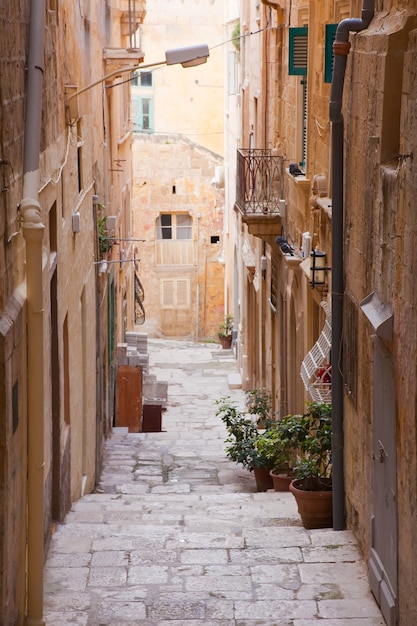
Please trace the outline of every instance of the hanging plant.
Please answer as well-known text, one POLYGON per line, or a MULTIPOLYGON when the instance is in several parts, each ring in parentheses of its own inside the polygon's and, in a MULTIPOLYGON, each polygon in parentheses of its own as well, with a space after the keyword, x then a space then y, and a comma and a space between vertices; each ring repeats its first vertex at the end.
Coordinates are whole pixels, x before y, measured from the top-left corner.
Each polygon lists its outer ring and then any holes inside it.
POLYGON ((98 234, 99 250, 101 258, 105 257, 105 256, 112 246, 113 242, 109 239, 106 224, 106 216, 101 216, 103 217, 98 218, 97 223, 98 234))
POLYGON ((238 52, 239 50, 240 52, 240 21, 238 21, 235 26, 232 32, 232 43, 238 52))

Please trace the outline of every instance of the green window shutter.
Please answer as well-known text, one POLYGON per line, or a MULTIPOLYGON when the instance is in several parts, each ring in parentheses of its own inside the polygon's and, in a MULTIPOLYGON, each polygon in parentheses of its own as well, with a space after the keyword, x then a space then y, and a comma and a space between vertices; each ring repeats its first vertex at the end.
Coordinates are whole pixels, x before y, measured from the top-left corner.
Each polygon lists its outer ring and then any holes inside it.
POLYGON ((333 65, 334 61, 333 44, 335 37, 338 24, 326 24, 325 29, 325 63, 324 82, 329 83, 333 82, 332 81, 333 65))
POLYGON ((303 27, 289 28, 289 75, 307 75, 308 44, 308 26, 303 27))

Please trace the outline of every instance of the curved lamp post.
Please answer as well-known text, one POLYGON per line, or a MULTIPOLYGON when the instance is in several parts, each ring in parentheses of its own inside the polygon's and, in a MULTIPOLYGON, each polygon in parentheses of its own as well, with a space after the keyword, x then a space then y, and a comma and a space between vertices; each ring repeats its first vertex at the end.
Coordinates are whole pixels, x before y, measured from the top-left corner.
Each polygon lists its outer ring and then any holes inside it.
POLYGON ((180 64, 184 67, 191 67, 206 63, 209 56, 209 49, 207 44, 200 44, 198 45, 173 49, 165 51, 165 61, 156 62, 143 65, 139 64, 115 70, 90 84, 80 89, 75 91, 73 86, 66 85, 66 107, 73 99, 97 85, 116 76, 126 73, 133 72, 137 70, 147 69, 158 66, 180 64))

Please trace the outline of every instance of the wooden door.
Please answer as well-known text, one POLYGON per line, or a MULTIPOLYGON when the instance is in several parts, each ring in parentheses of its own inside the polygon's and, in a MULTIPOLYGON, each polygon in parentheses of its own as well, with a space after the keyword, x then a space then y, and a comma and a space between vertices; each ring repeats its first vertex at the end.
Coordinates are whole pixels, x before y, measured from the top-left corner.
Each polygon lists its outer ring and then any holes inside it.
POLYGON ((396 626, 397 622, 397 494, 396 459, 396 418, 393 365, 390 353, 386 350, 382 341, 376 337, 374 341, 373 352, 374 361, 373 368, 373 402, 374 406, 373 427, 373 507, 372 530, 372 547, 369 565, 371 589, 379 605, 388 626, 396 626))

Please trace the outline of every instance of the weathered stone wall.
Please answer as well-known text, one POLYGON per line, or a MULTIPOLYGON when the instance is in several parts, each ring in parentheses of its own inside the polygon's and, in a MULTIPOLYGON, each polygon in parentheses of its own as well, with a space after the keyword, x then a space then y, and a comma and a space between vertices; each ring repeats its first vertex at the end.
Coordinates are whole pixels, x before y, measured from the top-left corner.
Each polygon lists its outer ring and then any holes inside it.
MULTIPOLYGON (((185 68, 178 64, 153 70, 153 82, 154 88, 151 92, 154 111, 154 123, 153 130, 159 133, 186 136, 193 141, 220 155, 224 154, 223 116, 224 112, 224 52, 222 44, 223 40, 223 0, 213 0, 208 2, 173 0, 153 0, 149 4, 142 36, 142 47, 146 53, 145 64, 165 60, 165 50, 201 44, 209 45, 210 55, 206 63, 195 67, 185 68)), ((140 123, 136 128, 140 132, 140 123)), ((133 87, 134 94, 137 88, 133 87)))
MULTIPOLYGON (((97 441, 96 432, 97 417, 102 418, 101 437, 108 432, 109 425, 102 411, 108 411, 112 404, 107 346, 108 326, 101 329, 100 357, 102 364, 100 411, 96 412, 96 329, 97 299, 107 322, 106 275, 101 280, 101 292, 96 292, 95 210, 98 202, 123 220, 124 211, 130 211, 131 172, 128 87, 118 87, 111 91, 100 84, 78 97, 79 117, 68 124, 65 107, 65 85, 85 86, 105 75, 107 65, 103 60, 103 48, 129 46, 122 32, 120 2, 92 3, 82 0, 76 4, 72 2, 46 2, 39 194, 42 221, 45 227, 43 246, 43 295, 44 346, 42 351, 45 482, 44 505, 45 547, 49 541, 53 519, 62 521, 71 504, 83 492, 92 490, 96 480, 97 441), (73 213, 80 213, 80 230, 73 229, 73 213)), ((0 586, 0 615, 3 624, 23 624, 27 605, 27 530, 32 521, 31 513, 27 514, 27 440, 29 407, 27 400, 27 355, 25 245, 17 208, 22 198, 24 133, 30 0, 19 0, 0 8, 1 87, 0 92, 0 170, 2 210, 0 214, 0 586)), ((121 336, 123 330, 123 302, 119 296, 116 306, 115 325, 121 336)))
POLYGON ((362 299, 375 290, 382 301, 391 304, 394 319, 393 340, 385 345, 393 363, 395 392, 397 454, 398 581, 400 625, 409 625, 417 620, 417 608, 413 599, 416 582, 415 561, 417 557, 412 536, 416 523, 416 400, 417 396, 415 363, 417 354, 416 331, 416 232, 415 199, 417 179, 413 156, 416 150, 416 76, 415 67, 417 15, 413 6, 406 12, 404 2, 397 9, 393 7, 385 14, 376 15, 369 31, 357 36, 349 62, 346 102, 347 113, 346 146, 346 289, 358 308, 358 392, 355 402, 346 400, 345 431, 347 512, 349 525, 355 529, 368 557, 372 538, 372 467, 374 451, 372 439, 373 421, 373 386, 377 383, 368 377, 372 369, 372 329, 358 307, 362 299))
POLYGON ((26 553, 26 487, 27 465, 26 458, 27 434, 26 405, 26 327, 25 290, 22 284, 24 272, 24 249, 23 238, 17 234, 20 229, 17 209, 21 196, 26 53, 27 49, 28 3, 22 0, 6 4, 0 9, 0 70, 1 78, 0 101, 0 178, 1 200, 0 223, 0 613, 2 623, 14 624, 23 619, 26 581, 25 573, 26 553))

